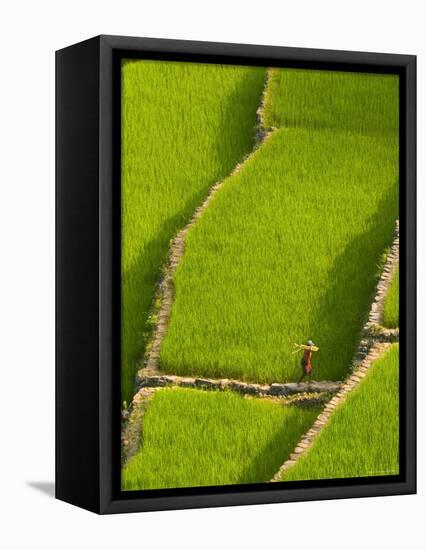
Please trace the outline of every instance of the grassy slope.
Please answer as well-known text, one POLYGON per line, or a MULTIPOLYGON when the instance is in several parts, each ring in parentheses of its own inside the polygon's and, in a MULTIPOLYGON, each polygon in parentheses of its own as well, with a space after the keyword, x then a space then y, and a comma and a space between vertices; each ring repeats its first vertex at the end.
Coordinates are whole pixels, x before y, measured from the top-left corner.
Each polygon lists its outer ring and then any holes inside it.
POLYGON ((122 475, 122 489, 127 490, 215 485, 259 482, 268 481, 293 449, 301 436, 308 428, 318 413, 318 409, 303 409, 292 406, 282 406, 266 400, 249 400, 230 392, 219 393, 185 389, 165 389, 156 393, 144 417, 143 440, 141 449, 131 460, 122 475))
POLYGON ((300 376, 299 356, 291 355, 292 344, 312 337, 321 349, 313 363, 321 366, 315 377, 342 379, 353 354, 362 322, 370 304, 380 255, 391 240, 397 211, 398 148, 397 143, 397 79, 389 76, 318 74, 308 71, 283 70, 274 72, 268 94, 266 122, 280 127, 236 176, 231 177, 188 235, 185 255, 175 275, 176 296, 168 332, 161 351, 161 368, 170 372, 236 377, 262 381, 293 380, 300 376))
POLYGON ((337 408, 329 423, 320 434, 313 446, 305 456, 300 459, 295 466, 284 475, 283 481, 295 480, 318 479, 398 474, 398 437, 399 430, 398 417, 399 349, 396 343, 384 357, 377 360, 361 384, 350 394, 345 402, 337 408))
POLYGON ((122 75, 122 326, 122 398, 129 400, 132 394, 136 364, 143 352, 147 322, 155 285, 166 256, 169 240, 185 224, 212 184, 226 176, 234 166, 252 147, 256 111, 264 83, 264 70, 256 68, 143 61, 124 61, 122 75))
POLYGON ((390 328, 395 328, 399 326, 399 266, 396 271, 391 285, 388 291, 385 302, 383 317, 383 325, 390 328))

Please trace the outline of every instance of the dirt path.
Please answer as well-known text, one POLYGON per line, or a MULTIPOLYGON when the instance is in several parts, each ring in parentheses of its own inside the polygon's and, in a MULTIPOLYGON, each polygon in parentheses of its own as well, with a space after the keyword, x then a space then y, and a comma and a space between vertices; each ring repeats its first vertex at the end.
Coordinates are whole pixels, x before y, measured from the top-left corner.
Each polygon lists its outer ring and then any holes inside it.
POLYGON ((293 395, 308 393, 336 393, 340 388, 342 384, 340 381, 331 381, 325 380, 296 383, 296 382, 264 384, 243 381, 236 379, 218 379, 194 377, 185 377, 174 375, 146 375, 138 379, 138 384, 141 389, 148 388, 169 387, 176 386, 190 388, 217 390, 223 391, 230 390, 245 395, 250 395, 262 397, 268 396, 275 397, 286 397, 293 395))

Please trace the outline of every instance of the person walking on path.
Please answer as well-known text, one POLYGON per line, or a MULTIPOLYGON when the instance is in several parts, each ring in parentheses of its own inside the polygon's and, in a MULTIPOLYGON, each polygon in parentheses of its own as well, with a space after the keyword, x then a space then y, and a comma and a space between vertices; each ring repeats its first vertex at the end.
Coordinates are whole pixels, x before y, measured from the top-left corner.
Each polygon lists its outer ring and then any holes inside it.
POLYGON ((309 381, 311 381, 312 371, 313 370, 311 362, 311 356, 313 351, 318 351, 319 348, 315 346, 312 340, 308 340, 306 345, 297 345, 298 349, 295 351, 299 351, 303 350, 303 355, 301 360, 302 374, 301 378, 299 379, 298 383, 301 383, 305 376, 309 376, 309 381))

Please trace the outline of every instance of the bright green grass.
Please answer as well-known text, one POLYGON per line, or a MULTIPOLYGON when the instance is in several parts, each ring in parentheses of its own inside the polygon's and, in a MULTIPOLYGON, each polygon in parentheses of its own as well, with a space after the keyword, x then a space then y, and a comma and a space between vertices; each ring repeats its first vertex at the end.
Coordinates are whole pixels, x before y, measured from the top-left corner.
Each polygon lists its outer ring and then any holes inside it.
POLYGON ((345 402, 340 405, 307 454, 298 460, 297 464, 284 475, 283 481, 296 480, 337 478, 385 475, 397 475, 399 470, 399 453, 398 449, 399 427, 399 404, 398 397, 399 375, 399 349, 396 343, 384 357, 376 361, 367 375, 357 388, 350 393, 345 402))
POLYGON ((395 272, 393 280, 386 297, 383 315, 383 325, 390 328, 395 328, 399 326, 399 266, 395 272))
POLYGON ((266 125, 281 127, 298 127, 344 129, 348 131, 363 134, 396 135, 398 130, 398 77, 391 75, 384 75, 306 70, 273 70, 271 72, 266 114, 266 125))
MULTIPOLYGON (((278 112, 297 113, 306 107, 308 115, 297 122, 301 127, 279 128, 237 175, 228 179, 203 216, 188 234, 185 254, 175 274, 175 298, 169 328, 161 350, 161 368, 169 372, 233 377, 261 381, 296 380, 300 375, 300 356, 292 355, 292 344, 311 338, 321 347, 314 361, 318 365, 314 377, 338 379, 343 377, 351 360, 375 285, 378 261, 385 247, 390 244, 398 208, 398 152, 397 137, 393 125, 386 136, 376 131, 378 117, 375 100, 370 106, 365 100, 366 95, 380 96, 392 121, 397 109, 394 77, 378 77, 373 80, 363 75, 346 75, 331 86, 329 75, 301 79, 300 71, 283 70, 279 73, 291 92, 291 96, 272 82, 267 97, 267 117, 278 124, 278 112), (335 128, 317 124, 315 107, 325 120, 335 120, 335 128), (380 83, 376 94, 361 84, 366 80, 380 83), (352 117, 361 118, 359 104, 364 108, 360 133, 353 130, 358 127, 352 117), (335 105, 343 105, 336 114, 335 105)), ((388 122, 382 119, 384 134, 388 122)))
POLYGON ((313 358, 316 378, 337 379, 344 377, 359 338, 359 331, 371 301, 377 273, 376 264, 382 251, 390 242, 397 213, 397 150, 395 141, 371 136, 344 135, 326 130, 320 132, 293 129, 277 131, 240 173, 229 180, 187 237, 186 252, 175 274, 175 298, 169 328, 161 350, 161 368, 170 373, 233 377, 261 381, 296 380, 300 375, 300 355, 292 355, 292 344, 312 337, 321 349, 313 358))
POLYGON ((122 489, 129 490, 264 482, 271 478, 293 450, 301 436, 312 423, 319 412, 318 408, 304 409, 293 406, 285 406, 264 400, 248 399, 230 392, 209 392, 177 388, 162 390, 156 393, 144 416, 142 447, 122 472, 122 489))
POLYGON ((188 221, 197 205, 201 203, 211 185, 226 176, 251 148, 257 110, 264 82, 264 70, 257 68, 137 60, 124 62, 122 68, 122 398, 129 400, 132 394, 136 364, 143 354, 148 315, 153 297, 154 287, 165 259, 170 239, 188 221))

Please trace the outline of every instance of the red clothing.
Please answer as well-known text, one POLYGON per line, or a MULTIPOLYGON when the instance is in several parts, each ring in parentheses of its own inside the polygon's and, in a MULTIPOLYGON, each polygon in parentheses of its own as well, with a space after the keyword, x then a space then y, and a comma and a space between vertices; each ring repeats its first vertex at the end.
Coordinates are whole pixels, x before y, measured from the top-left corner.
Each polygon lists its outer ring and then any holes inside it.
POLYGON ((302 363, 302 368, 304 375, 308 375, 312 372, 311 357, 311 353, 313 353, 309 350, 305 350, 302 358, 301 365, 302 363))

